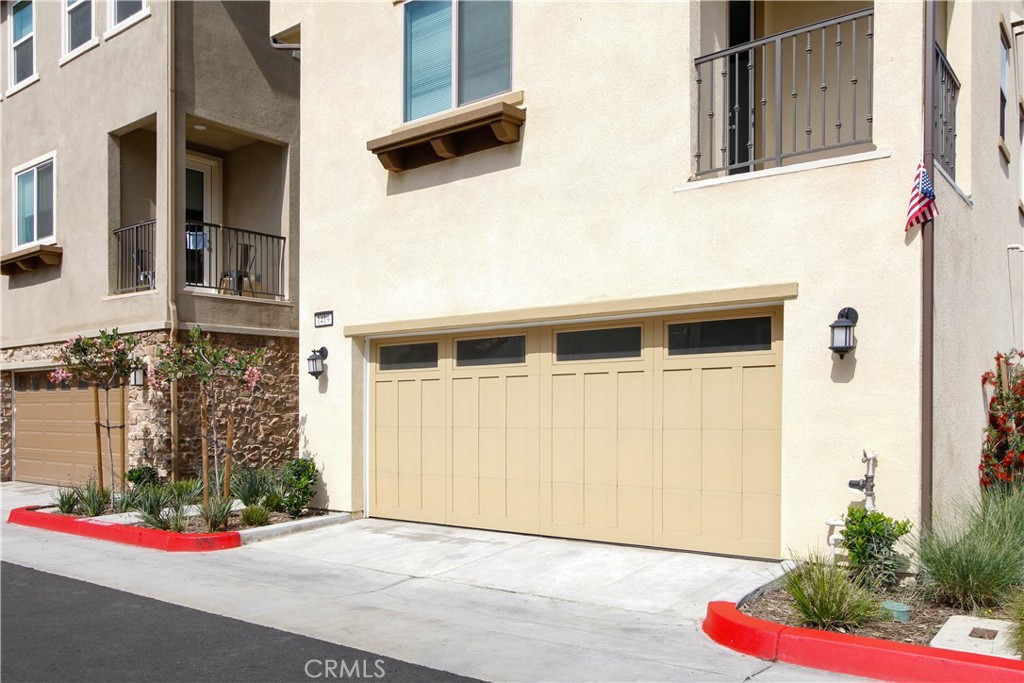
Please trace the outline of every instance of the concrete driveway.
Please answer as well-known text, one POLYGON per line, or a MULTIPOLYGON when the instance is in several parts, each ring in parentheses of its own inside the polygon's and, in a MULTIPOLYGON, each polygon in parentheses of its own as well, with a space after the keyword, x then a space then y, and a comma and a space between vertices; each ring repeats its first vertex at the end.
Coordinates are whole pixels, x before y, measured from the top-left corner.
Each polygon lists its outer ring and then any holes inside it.
MULTIPOLYGON (((778 567, 772 563, 659 550, 369 519, 271 540, 233 550, 194 554, 165 553, 4 524, 0 555, 7 561, 170 602, 469 676, 496 681, 851 681, 840 675, 767 662, 731 652, 711 642, 698 628, 708 601, 724 594, 736 598, 773 576, 778 567)), ((48 501, 52 488, 5 482, 0 488, 5 518, 10 507, 48 501)))

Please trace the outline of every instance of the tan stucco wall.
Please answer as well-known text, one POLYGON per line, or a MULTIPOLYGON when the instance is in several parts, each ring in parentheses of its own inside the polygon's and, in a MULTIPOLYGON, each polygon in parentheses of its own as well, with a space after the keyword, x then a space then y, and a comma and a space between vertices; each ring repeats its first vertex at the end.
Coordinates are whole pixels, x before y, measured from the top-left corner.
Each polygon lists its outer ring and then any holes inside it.
MULTIPOLYGON (((297 323, 299 219, 299 159, 298 131, 299 63, 286 51, 272 50, 269 39, 269 4, 265 2, 197 2, 177 4, 177 123, 181 144, 177 151, 179 164, 184 164, 185 142, 189 132, 184 115, 191 114, 252 137, 256 146, 216 154, 224 159, 224 193, 227 201, 229 191, 251 181, 255 184, 235 194, 234 204, 227 206, 222 220, 231 227, 260 230, 287 237, 285 265, 287 302, 269 304, 249 302, 240 304, 228 298, 179 291, 179 312, 182 320, 217 326, 235 326, 252 330, 295 330, 297 323), (272 166, 264 170, 241 168, 246 164, 264 162, 272 166)), ((184 282, 185 267, 183 259, 178 262, 179 281, 184 282)), ((178 212, 183 216, 185 199, 180 194, 178 212)), ((179 249, 184 249, 184 233, 179 236, 179 249)))
POLYGON ((155 133, 147 130, 134 130, 118 138, 120 169, 118 181, 120 185, 120 219, 114 222, 118 225, 130 225, 156 218, 157 196, 157 139, 155 133))
MULTIPOLYGON (((250 146, 225 153, 226 182, 237 188, 230 213, 246 226, 286 236, 286 303, 238 302, 236 298, 184 293, 184 258, 177 258, 180 320, 243 333, 294 334, 296 323, 298 224, 298 64, 289 53, 272 50, 267 37, 269 8, 267 2, 175 2, 177 100, 174 125, 177 143, 171 153, 167 108, 169 80, 167 66, 168 3, 152 2, 148 18, 100 42, 97 46, 59 67, 61 22, 60 3, 39 3, 36 8, 36 59, 39 81, 0 101, 4 143, 0 149, 2 253, 14 252, 11 168, 57 149, 56 241, 64 250, 62 266, 2 278, 2 347, 51 341, 115 326, 134 331, 168 326, 167 155, 173 153, 178 184, 176 216, 182 216, 186 116, 198 115, 252 139, 250 146), (108 245, 110 228, 156 217, 157 288, 150 292, 108 297, 113 248, 108 245)), ((107 3, 96 2, 96 34, 107 30, 107 3)), ((184 253, 184 232, 178 229, 177 253, 184 253)), ((0 52, 7 54, 5 31, 0 52)))
MULTIPOLYGON (((166 319, 166 268, 158 268, 156 291, 120 297, 108 297, 108 234, 120 204, 107 185, 120 159, 109 135, 155 114, 159 131, 164 124, 166 4, 151 3, 151 16, 60 66, 61 4, 44 2, 35 4, 36 69, 40 80, 1 101, 3 142, 0 151, 0 250, 5 254, 14 251, 12 168, 56 150, 56 190, 55 221, 56 243, 64 248, 62 265, 0 279, 0 299, 2 303, 0 342, 5 347, 64 338, 75 333, 92 333, 103 327, 142 328, 163 324, 166 319)), ((166 262, 165 224, 157 222, 157 263, 166 262)), ((107 31, 107 3, 96 4, 96 33, 107 31)), ((9 30, 5 5, 1 52, 8 54, 9 30)), ((151 171, 162 184, 162 165, 158 162, 151 171)), ((157 216, 163 213, 163 197, 156 196, 157 216)), ((9 85, 7 69, 3 70, 4 89, 9 85)))
POLYGON ((953 7, 949 38, 950 61, 962 84, 957 123, 957 185, 970 194, 969 204, 944 177, 936 177, 936 189, 942 213, 936 222, 935 491, 938 511, 956 499, 977 490, 980 451, 986 419, 986 398, 979 377, 994 366, 995 353, 1021 347, 1024 340, 1022 333, 1022 260, 1021 252, 1007 250, 1008 244, 1021 243, 1024 219, 1018 209, 1022 163, 1016 100, 1022 56, 1011 51, 1010 91, 1006 117, 1010 163, 1006 163, 997 148, 1000 65, 1000 11, 1008 18, 1011 11, 1021 12, 1020 3, 974 3, 970 14, 959 1, 953 7), (962 144, 966 141, 973 153, 968 157, 962 144))
MULTIPOLYGON (((395 175, 385 172, 364 145, 401 124, 402 9, 384 2, 310 4, 302 9, 302 69, 306 90, 317 94, 303 102, 302 212, 305 227, 299 349, 328 346, 328 376, 300 381, 300 404, 308 445, 322 463, 331 508, 362 509, 362 346, 339 333, 343 325, 688 292, 797 281, 800 296, 785 304, 785 353, 783 361, 783 547, 798 551, 824 537, 826 518, 842 513, 852 498, 845 481, 862 475, 861 449, 879 450, 878 503, 892 515, 915 517, 919 508, 920 240, 903 236, 907 191, 920 151, 921 128, 919 80, 907 78, 921 69, 921 6, 915 2, 877 4, 874 143, 892 155, 852 164, 673 192, 691 176, 691 60, 702 51, 690 41, 710 41, 716 33, 698 20, 719 10, 717 3, 515 3, 513 88, 523 90, 528 115, 521 143, 395 175), (842 306, 855 306, 861 314, 856 352, 841 361, 827 351, 828 325, 842 306), (334 309, 335 327, 314 329, 312 313, 334 309)), ((296 16, 290 6, 279 15, 281 28, 296 16)))

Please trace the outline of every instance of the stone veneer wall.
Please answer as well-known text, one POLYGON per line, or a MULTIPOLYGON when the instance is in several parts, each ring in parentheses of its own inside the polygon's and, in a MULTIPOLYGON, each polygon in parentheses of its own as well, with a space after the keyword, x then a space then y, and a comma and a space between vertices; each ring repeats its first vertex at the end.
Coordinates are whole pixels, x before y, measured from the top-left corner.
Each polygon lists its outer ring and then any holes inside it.
POLYGON ((12 477, 12 453, 13 445, 12 440, 13 428, 12 410, 13 388, 12 375, 8 372, 0 372, 0 481, 9 481, 12 477))
MULTIPOLYGON (((298 388, 298 345, 296 339, 291 338, 212 333, 215 343, 242 349, 267 347, 266 363, 260 384, 251 395, 243 389, 220 387, 213 404, 219 404, 219 410, 209 409, 217 416, 216 427, 220 440, 225 436, 228 405, 235 415, 235 464, 258 467, 275 467, 299 455, 298 388)), ((155 465, 162 476, 169 476, 171 470, 170 393, 169 388, 129 387, 127 397, 128 430, 127 437, 129 467, 144 463, 155 465)), ((179 389, 179 439, 180 474, 193 474, 200 470, 201 440, 199 426, 200 411, 196 387, 183 382, 179 389)), ((12 477, 13 390, 12 373, 5 370, 0 376, 0 479, 6 481, 12 477)), ((0 349, 0 363, 36 362, 40 368, 50 366, 60 343, 0 349)), ((168 332, 137 333, 142 354, 152 354, 157 346, 168 339, 168 332)))

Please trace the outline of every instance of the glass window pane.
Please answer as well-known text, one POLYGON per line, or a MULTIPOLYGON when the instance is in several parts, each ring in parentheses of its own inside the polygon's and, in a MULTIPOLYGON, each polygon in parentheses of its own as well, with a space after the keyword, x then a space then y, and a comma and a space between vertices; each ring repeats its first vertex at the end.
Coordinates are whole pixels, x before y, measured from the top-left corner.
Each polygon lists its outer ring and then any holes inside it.
POLYGON ((28 35, 33 32, 33 8, 32 3, 27 0, 14 5, 12 13, 13 25, 13 42, 16 43, 28 35))
POLYGON ((68 53, 87 42, 92 38, 92 13, 91 0, 86 0, 68 11, 68 53))
POLYGON ((186 221, 202 222, 205 220, 205 177, 203 172, 198 170, 189 168, 186 172, 185 203, 186 221))
POLYGON ((564 361, 640 357, 641 353, 641 327, 636 327, 618 328, 566 332, 556 333, 556 346, 557 360, 564 361))
POLYGON ((406 344, 381 347, 379 355, 379 369, 384 370, 393 370, 427 368, 437 368, 438 354, 438 347, 436 342, 424 343, 406 344))
POLYGON ((459 105, 511 90, 511 0, 476 0, 471 2, 459 2, 459 105))
POLYGON ((474 366, 483 365, 521 363, 525 362, 525 335, 497 337, 457 341, 456 362, 458 366, 474 366))
POLYGON ((142 10, 142 0, 116 0, 115 5, 115 23, 121 22, 142 10))
POLYGON ((24 244, 34 241, 35 225, 35 174, 33 169, 19 174, 16 179, 17 209, 17 234, 18 244, 24 244))
POLYGON ((411 120, 451 108, 452 104, 452 14, 450 1, 418 0, 405 5, 405 120, 411 120))
POLYGON ((761 317, 673 324, 668 326, 668 339, 669 355, 767 350, 771 349, 771 317, 761 317))
POLYGON ((26 40, 14 48, 14 77, 15 83, 21 82, 34 74, 33 51, 34 37, 26 40))
POLYGON ((36 239, 53 236, 53 201, 54 197, 53 178, 53 162, 46 162, 36 168, 37 199, 36 239))

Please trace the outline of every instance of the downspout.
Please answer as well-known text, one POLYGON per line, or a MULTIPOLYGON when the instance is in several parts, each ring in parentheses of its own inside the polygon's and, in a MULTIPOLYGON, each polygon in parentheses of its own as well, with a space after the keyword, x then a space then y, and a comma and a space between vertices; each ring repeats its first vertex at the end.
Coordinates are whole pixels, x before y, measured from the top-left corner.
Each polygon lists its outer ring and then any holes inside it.
MULTIPOLYGON (((177 147, 176 122, 176 73, 175 32, 176 8, 173 1, 167 3, 167 79, 168 87, 166 109, 166 124, 168 128, 168 148, 166 152, 166 210, 168 262, 168 313, 170 329, 169 338, 171 342, 176 342, 178 333, 178 313, 176 297, 177 290, 176 227, 176 169, 177 147)), ((179 402, 177 382, 171 381, 170 389, 171 481, 177 481, 179 474, 179 402)))
MULTIPOLYGON (((934 339, 934 219, 922 223, 922 331, 921 450, 921 525, 923 529, 930 529, 933 509, 933 473, 934 339)), ((935 2, 925 1, 924 53, 923 164, 930 177, 934 178, 933 136, 934 124, 934 92, 936 59, 935 52, 935 2)))

